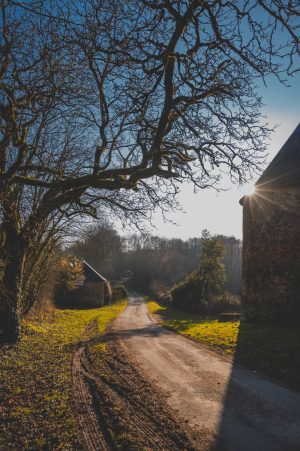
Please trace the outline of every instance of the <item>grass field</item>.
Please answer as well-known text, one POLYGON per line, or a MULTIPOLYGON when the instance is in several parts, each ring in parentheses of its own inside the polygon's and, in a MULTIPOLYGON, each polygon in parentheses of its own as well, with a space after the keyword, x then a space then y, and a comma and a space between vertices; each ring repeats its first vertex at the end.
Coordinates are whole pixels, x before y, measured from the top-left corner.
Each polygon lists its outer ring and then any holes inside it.
POLYGON ((21 340, 15 346, 1 346, 0 355, 0 450, 27 450, 80 450, 81 446, 77 437, 77 426, 72 404, 72 384, 71 365, 73 353, 79 340, 86 339, 105 331, 107 326, 125 307, 128 302, 124 301, 99 309, 81 310, 54 310, 44 314, 38 314, 29 320, 24 321, 22 326, 23 331, 21 340))
POLYGON ((300 390, 300 327, 296 325, 270 324, 259 323, 221 322, 214 318, 207 318, 197 315, 182 312, 153 301, 148 301, 148 308, 151 313, 159 316, 163 326, 208 346, 219 352, 234 355, 235 361, 273 377, 293 388, 300 390))

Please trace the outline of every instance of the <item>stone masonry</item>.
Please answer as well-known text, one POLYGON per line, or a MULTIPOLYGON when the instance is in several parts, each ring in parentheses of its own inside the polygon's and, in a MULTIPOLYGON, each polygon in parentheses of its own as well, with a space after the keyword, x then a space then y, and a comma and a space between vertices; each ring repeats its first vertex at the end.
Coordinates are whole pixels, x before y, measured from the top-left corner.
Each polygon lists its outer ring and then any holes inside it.
POLYGON ((243 208, 243 260, 242 283, 242 312, 245 320, 280 322, 300 322, 300 160, 300 124, 293 134, 257 182, 255 194, 244 197, 241 201, 243 208))

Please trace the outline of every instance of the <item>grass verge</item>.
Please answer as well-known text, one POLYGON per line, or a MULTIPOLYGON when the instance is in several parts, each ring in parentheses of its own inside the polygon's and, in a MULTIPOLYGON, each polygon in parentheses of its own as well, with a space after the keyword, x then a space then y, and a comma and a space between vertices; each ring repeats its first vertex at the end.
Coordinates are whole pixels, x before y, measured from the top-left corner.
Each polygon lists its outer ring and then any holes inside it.
POLYGON ((72 406, 72 384, 71 365, 73 352, 79 340, 90 338, 104 331, 110 322, 122 312, 128 302, 124 300, 115 304, 98 309, 80 310, 55 310, 45 315, 37 315, 30 319, 23 322, 23 331, 21 340, 15 346, 1 346, 0 351, 0 430, 0 449, 7 450, 28 449, 33 450, 82 450, 81 445, 78 440, 76 419, 72 406))
POLYGON ((300 390, 300 328, 296 325, 292 325, 260 323, 220 322, 215 318, 208 318, 198 315, 185 313, 153 301, 148 301, 148 310, 159 317, 163 326, 194 340, 209 346, 220 352, 234 355, 234 360, 243 365, 275 378, 292 388, 300 390))

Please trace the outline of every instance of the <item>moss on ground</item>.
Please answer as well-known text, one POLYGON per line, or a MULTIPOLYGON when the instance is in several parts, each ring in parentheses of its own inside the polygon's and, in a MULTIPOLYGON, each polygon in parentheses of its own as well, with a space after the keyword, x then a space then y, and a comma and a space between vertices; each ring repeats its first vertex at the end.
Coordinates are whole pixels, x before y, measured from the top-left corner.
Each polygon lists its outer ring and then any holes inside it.
POLYGON ((11 450, 75 450, 83 449, 78 440, 76 419, 72 404, 72 383, 71 366, 73 353, 79 340, 90 338, 104 331, 113 318, 119 315, 126 305, 126 300, 118 303, 98 309, 80 310, 54 310, 45 315, 37 315, 30 319, 23 322, 22 339, 15 345, 0 347, 0 422, 1 426, 0 443, 0 449, 11 450))
POLYGON ((234 355, 235 361, 256 370, 266 374, 284 383, 290 387, 300 390, 300 329, 299 325, 288 324, 250 323, 242 323, 238 321, 228 322, 220 322, 215 318, 209 318, 198 315, 182 312, 153 301, 148 301, 148 308, 151 313, 158 315, 162 322, 162 325, 178 333, 209 346, 216 350, 234 355))

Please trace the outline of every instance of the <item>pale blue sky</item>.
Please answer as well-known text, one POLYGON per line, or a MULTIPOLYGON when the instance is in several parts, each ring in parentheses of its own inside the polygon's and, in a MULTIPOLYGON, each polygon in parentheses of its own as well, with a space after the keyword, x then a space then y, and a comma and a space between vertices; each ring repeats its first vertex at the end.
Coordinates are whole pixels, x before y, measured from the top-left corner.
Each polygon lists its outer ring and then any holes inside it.
MULTIPOLYGON (((153 223, 157 227, 151 232, 161 236, 187 238, 201 235, 201 231, 205 228, 215 234, 233 235, 238 238, 242 238, 242 208, 239 204, 239 199, 249 190, 249 186, 235 186, 224 182, 222 186, 230 189, 218 193, 213 190, 203 190, 194 195, 192 185, 183 185, 181 190, 180 199, 184 212, 178 212, 168 215, 171 220, 178 224, 164 223, 160 213, 156 213, 153 223)), ((267 88, 260 89, 265 106, 263 111, 270 125, 281 124, 273 134, 268 150, 268 163, 272 160, 289 136, 300 122, 300 74, 288 81, 291 87, 286 87, 275 80, 270 80, 267 88)), ((249 185, 253 185, 258 177, 257 175, 249 185)), ((260 169, 265 170, 266 165, 260 169)))

